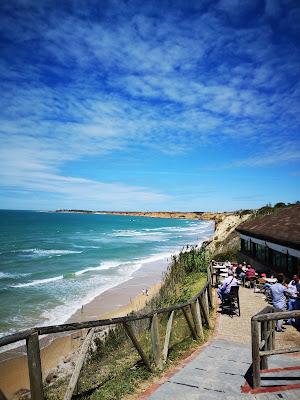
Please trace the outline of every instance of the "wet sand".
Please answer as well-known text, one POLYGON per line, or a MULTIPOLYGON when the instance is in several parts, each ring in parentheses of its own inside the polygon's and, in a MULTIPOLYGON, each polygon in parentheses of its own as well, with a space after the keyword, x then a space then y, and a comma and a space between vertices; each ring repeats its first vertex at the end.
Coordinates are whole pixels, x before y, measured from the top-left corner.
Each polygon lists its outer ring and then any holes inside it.
MULTIPOLYGON (((145 264, 135 273, 132 278, 121 284, 102 293, 89 303, 85 305, 68 319, 67 322, 84 321, 122 316, 134 311, 141 309, 152 296, 158 291, 165 271, 171 259, 165 259, 145 264), (149 297, 143 294, 142 289, 149 289, 149 297)), ((23 340, 22 346, 0 354, 0 388, 9 400, 17 390, 29 388, 29 384, 27 362, 25 346, 23 340)), ((60 363, 67 359, 69 355, 79 347, 86 332, 77 331, 64 335, 49 335, 41 340, 41 357, 43 373, 43 379, 60 363)))

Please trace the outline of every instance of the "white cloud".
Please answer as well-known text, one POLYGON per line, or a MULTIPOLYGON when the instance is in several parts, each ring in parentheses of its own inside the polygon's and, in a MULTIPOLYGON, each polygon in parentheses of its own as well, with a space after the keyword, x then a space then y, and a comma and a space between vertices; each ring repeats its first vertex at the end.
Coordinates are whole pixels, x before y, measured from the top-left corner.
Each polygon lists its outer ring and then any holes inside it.
MULTIPOLYGON (((63 176, 64 165, 91 156, 101 157, 108 153, 129 151, 136 146, 170 154, 187 153, 191 147, 198 149, 204 144, 213 146, 231 140, 241 141, 247 145, 255 142, 261 156, 238 162, 231 166, 269 165, 298 159, 298 153, 294 148, 276 149, 271 155, 262 151, 267 138, 281 137, 282 143, 299 129, 299 109, 300 87, 297 72, 299 68, 298 50, 292 42, 280 47, 273 39, 273 31, 262 12, 256 23, 239 26, 245 15, 254 13, 260 2, 251 0, 220 0, 214 7, 204 3, 201 11, 183 19, 181 10, 167 13, 154 12, 152 7, 132 12, 132 4, 118 3, 114 9, 103 7, 101 20, 97 20, 86 8, 76 7, 68 15, 58 8, 49 11, 41 2, 33 2, 30 8, 21 1, 16 8, 7 3, 8 10, 1 32, 12 44, 12 51, 5 53, 0 66, 0 75, 3 79, 0 122, 1 158, 1 184, 32 190, 54 191, 60 194, 76 196, 81 185, 90 198, 103 199, 109 190, 125 193, 118 182, 111 187, 104 183, 91 180, 75 181, 80 177, 63 176)), ((165 195, 141 188, 128 187, 140 199, 148 197, 159 202, 165 195)), ((280 4, 267 2, 265 9, 266 16, 275 18, 281 9, 280 4)), ((297 16, 296 12, 286 15, 295 31, 297 16)), ((299 145, 299 136, 294 142, 299 145)))

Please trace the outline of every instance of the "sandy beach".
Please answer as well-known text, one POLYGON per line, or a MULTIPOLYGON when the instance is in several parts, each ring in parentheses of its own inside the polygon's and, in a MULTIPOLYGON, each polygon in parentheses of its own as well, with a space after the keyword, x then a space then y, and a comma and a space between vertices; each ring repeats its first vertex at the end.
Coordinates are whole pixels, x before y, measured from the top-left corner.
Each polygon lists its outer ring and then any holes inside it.
MULTIPOLYGON (((132 278, 125 282, 102 293, 89 303, 85 305, 69 318, 66 322, 83 321, 123 316, 131 312, 141 309, 146 303, 159 289, 162 281, 163 275, 166 270, 170 260, 166 258, 159 261, 144 264, 139 270, 135 272, 132 278), (142 293, 142 289, 148 289, 148 296, 142 293)), ((42 338, 41 343, 41 357, 44 380, 58 365, 58 369, 62 374, 66 374, 72 370, 76 356, 76 351, 81 344, 86 332, 77 331, 70 334, 42 338)), ((7 397, 9 399, 13 398, 14 393, 20 390, 29 388, 29 383, 25 343, 20 343, 22 346, 0 354, 0 388, 7 397)))

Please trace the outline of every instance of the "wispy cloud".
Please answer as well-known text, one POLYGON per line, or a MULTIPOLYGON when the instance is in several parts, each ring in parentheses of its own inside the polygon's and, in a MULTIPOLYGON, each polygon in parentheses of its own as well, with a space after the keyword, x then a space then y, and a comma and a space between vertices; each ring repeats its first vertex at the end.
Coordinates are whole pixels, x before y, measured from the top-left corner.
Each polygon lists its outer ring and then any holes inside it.
MULTIPOLYGON (((24 2, 15 0, 1 4, 2 15, 1 24, 3 41, 0 69, 2 95, 0 117, 1 162, 2 168, 0 184, 39 190, 60 192, 60 183, 74 194, 81 184, 92 197, 115 189, 104 183, 65 174, 63 169, 68 163, 88 157, 134 151, 137 147, 171 155, 188 153, 191 147, 201 150, 203 145, 212 147, 229 141, 251 147, 255 142, 257 155, 230 163, 231 167, 270 165, 298 160, 300 116, 299 112, 300 90, 298 72, 300 68, 299 51, 295 40, 299 18, 299 9, 292 1, 288 7, 283 0, 273 2, 226 0, 190 4, 188 8, 183 4, 163 6, 159 9, 147 1, 139 10, 133 3, 124 2, 78 6, 77 2, 68 1, 66 7, 52 6, 50 2, 24 2), (272 137, 284 143, 290 143, 293 135, 295 146, 282 148, 271 145, 272 152, 263 150, 272 137), (274 21, 280 21, 279 31, 274 33, 273 27, 274 21)), ((132 191, 134 197, 144 199, 145 193, 154 201, 160 201, 166 195, 129 186, 127 191, 132 191)), ((116 184, 119 191, 123 191, 121 184, 116 184)))
POLYGON ((271 144, 269 147, 268 145, 266 150, 262 151, 261 150, 255 153, 249 157, 231 163, 226 166, 228 167, 254 167, 267 166, 277 164, 294 162, 300 160, 300 146, 292 142, 287 143, 284 141, 280 144, 271 144))

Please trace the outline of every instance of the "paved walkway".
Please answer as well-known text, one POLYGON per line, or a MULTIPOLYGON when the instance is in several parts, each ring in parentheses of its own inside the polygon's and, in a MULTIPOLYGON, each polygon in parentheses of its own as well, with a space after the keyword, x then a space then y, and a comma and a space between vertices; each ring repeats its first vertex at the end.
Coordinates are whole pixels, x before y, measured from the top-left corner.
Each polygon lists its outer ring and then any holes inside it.
MULTIPOLYGON (((287 355, 280 355, 269 357, 269 369, 277 369, 277 371, 262 373, 262 387, 282 385, 299 384, 299 389, 253 394, 243 392, 250 389, 245 377, 250 376, 249 369, 251 365, 250 328, 250 320, 252 316, 266 305, 262 295, 254 293, 248 289, 241 288, 240 295, 242 317, 231 318, 225 315, 220 315, 217 335, 207 346, 181 369, 166 381, 153 393, 147 399, 152 400, 165 400, 169 399, 176 400, 216 400, 259 399, 263 400, 294 399, 300 399, 300 358, 287 355)), ((300 334, 291 328, 289 335, 300 341, 300 334)), ((282 336, 280 341, 284 342, 282 336)))

